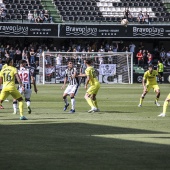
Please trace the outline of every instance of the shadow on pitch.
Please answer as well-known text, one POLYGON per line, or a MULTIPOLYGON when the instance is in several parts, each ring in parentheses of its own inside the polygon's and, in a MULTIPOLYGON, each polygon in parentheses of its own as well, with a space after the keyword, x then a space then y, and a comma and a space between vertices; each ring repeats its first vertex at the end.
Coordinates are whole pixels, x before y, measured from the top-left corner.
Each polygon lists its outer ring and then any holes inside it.
POLYGON ((170 135, 169 133, 164 133, 159 131, 120 127, 115 126, 113 121, 113 126, 109 126, 97 124, 83 123, 65 123, 52 121, 47 123, 41 122, 29 124, 29 120, 28 123, 15 125, 0 125, 0 131, 1 137, 0 141, 1 169, 15 169, 19 170, 29 164, 29 169, 43 169, 41 170, 50 169, 60 169, 64 170, 72 169, 76 170, 80 169, 83 170, 90 169, 88 170, 111 169, 119 170, 136 169, 141 169, 150 170, 155 168, 156 163, 156 170, 170 169, 170 145, 155 143, 156 139, 154 137, 152 142, 135 141, 126 136, 132 136, 136 134, 142 134, 148 136, 148 134, 158 136, 160 142, 159 134, 166 134, 170 135))

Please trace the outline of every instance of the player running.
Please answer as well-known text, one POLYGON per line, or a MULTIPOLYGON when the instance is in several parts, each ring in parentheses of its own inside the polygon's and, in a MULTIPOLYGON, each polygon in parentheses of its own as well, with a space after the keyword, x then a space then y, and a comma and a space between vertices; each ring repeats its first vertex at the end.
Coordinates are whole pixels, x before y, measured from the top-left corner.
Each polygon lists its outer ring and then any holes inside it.
MULTIPOLYGON (((25 66, 27 65, 27 61, 25 60, 21 60, 20 63, 20 67, 18 71, 18 73, 24 87, 24 92, 21 86, 19 86, 19 92, 24 96, 26 104, 27 104, 28 114, 31 114, 31 109, 30 105, 31 101, 30 100, 32 92, 31 87, 31 81, 32 83, 33 84, 35 93, 37 93, 38 90, 37 89, 34 77, 33 78, 34 72, 34 70, 29 67, 25 66)), ((13 101, 13 105, 14 113, 12 114, 17 114, 17 100, 14 99, 13 101)))
POLYGON ((161 106, 160 105, 158 102, 160 95, 160 89, 157 83, 156 76, 158 76, 158 72, 155 70, 153 70, 153 65, 149 65, 148 67, 148 71, 145 72, 143 78, 142 82, 143 88, 143 93, 142 93, 138 107, 141 107, 145 96, 150 90, 151 88, 155 90, 153 91, 156 92, 156 96, 155 103, 157 106, 161 106))
POLYGON ((66 111, 69 105, 68 101, 67 100, 67 95, 70 95, 72 108, 71 107, 70 113, 74 113, 75 111, 75 98, 74 98, 77 92, 79 86, 78 77, 75 76, 77 76, 77 72, 76 68, 73 67, 73 63, 70 61, 68 61, 68 67, 65 71, 65 77, 63 87, 62 85, 61 89, 64 89, 66 85, 67 81, 69 81, 69 84, 65 90, 63 94, 63 99, 65 104, 64 109, 64 111, 66 111))
POLYGON ((19 104, 20 118, 20 120, 26 120, 28 119, 24 116, 23 115, 23 99, 21 95, 17 89, 16 90, 15 83, 15 78, 16 78, 19 84, 22 89, 23 90, 24 90, 24 86, 21 81, 18 74, 17 70, 14 66, 13 68, 13 60, 11 58, 7 58, 6 61, 7 66, 1 70, 0 75, 0 86, 3 82, 3 88, 0 95, 0 106, 2 106, 2 102, 10 95, 17 100, 18 100, 19 104))
POLYGON ((92 60, 87 58, 85 62, 87 67, 85 71, 85 74, 81 74, 78 76, 87 76, 85 85, 85 89, 87 89, 85 96, 84 96, 87 102, 91 107, 91 109, 87 112, 92 113, 90 112, 95 112, 99 111, 97 101, 96 96, 100 87, 100 84, 98 80, 97 81, 96 73, 95 69, 91 66, 92 62, 92 60), (88 84, 90 84, 90 86, 87 90, 88 84))

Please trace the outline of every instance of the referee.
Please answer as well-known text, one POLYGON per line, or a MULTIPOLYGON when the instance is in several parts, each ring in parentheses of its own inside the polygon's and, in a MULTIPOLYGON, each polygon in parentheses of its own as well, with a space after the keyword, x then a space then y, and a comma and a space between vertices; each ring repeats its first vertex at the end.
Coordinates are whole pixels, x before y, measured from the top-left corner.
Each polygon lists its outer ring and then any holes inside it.
POLYGON ((162 83, 163 75, 164 69, 164 65, 163 65, 161 60, 158 60, 157 70, 159 75, 159 81, 161 85, 162 83))

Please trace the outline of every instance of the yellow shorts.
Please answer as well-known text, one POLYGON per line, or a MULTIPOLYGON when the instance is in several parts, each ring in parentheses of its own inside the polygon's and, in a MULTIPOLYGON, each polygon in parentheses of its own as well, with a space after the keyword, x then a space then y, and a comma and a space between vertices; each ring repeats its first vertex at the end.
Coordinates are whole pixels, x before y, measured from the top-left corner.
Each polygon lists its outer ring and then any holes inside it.
POLYGON ((17 87, 13 88, 8 88, 6 87, 2 89, 0 96, 0 100, 4 100, 10 95, 15 99, 17 99, 21 97, 22 97, 18 90, 15 88, 17 87))
POLYGON ((160 89, 158 85, 147 85, 147 92, 149 92, 151 88, 155 91, 160 89))
POLYGON ((96 83, 95 85, 91 85, 86 92, 87 93, 90 95, 91 94, 97 94, 100 87, 100 83, 96 83))

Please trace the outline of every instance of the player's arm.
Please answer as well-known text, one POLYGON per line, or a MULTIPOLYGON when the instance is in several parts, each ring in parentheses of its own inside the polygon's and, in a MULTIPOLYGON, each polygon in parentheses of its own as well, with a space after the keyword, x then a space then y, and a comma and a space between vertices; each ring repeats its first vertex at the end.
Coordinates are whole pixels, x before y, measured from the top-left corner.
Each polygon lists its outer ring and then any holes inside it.
POLYGON ((77 76, 80 77, 86 77, 86 74, 81 74, 81 73, 77 76))
POLYGON ((3 83, 3 76, 2 78, 0 74, 0 85, 4 84, 3 83))
POLYGON ((37 89, 34 77, 32 76, 31 75, 31 80, 34 87, 35 94, 36 93, 37 93, 38 90, 37 89))
POLYGON ((65 77, 64 79, 64 83, 62 87, 60 88, 63 89, 64 89, 66 85, 68 78, 69 77, 65 77))
POLYGON ((89 75, 85 75, 87 76, 85 84, 85 88, 86 90, 89 83, 90 79, 90 76, 89 75))
POLYGON ((146 80, 147 79, 143 78, 142 83, 144 91, 145 93, 147 91, 146 80))
POLYGON ((24 90, 24 87, 22 82, 17 72, 15 75, 15 76, 18 82, 20 87, 22 87, 22 90, 24 90))

